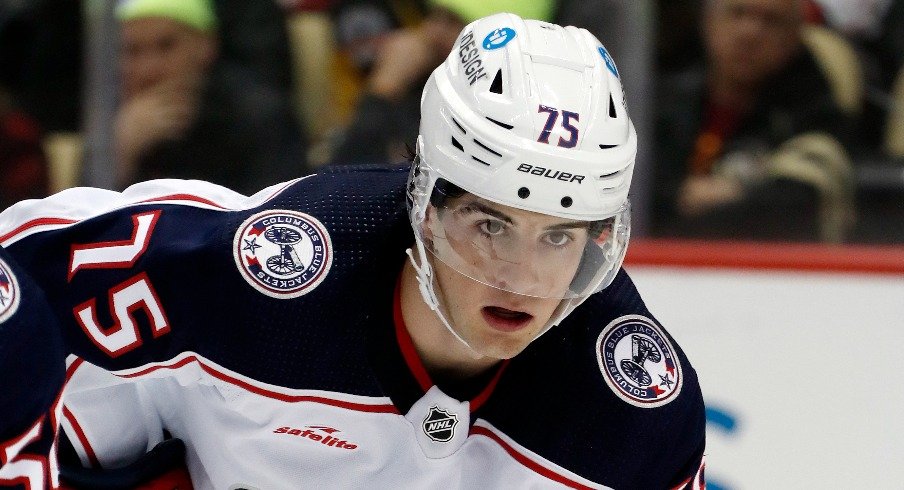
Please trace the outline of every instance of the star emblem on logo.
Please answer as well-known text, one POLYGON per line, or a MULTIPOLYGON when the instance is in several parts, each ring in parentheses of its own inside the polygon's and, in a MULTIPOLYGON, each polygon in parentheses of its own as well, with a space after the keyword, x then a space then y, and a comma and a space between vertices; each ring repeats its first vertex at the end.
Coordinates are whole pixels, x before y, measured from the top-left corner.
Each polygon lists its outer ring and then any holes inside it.
POLYGON ((666 376, 660 375, 659 376, 661 380, 663 382, 658 385, 660 386, 665 386, 666 389, 670 388, 674 381, 671 380, 668 374, 664 375, 666 376))
POLYGON ((263 246, 256 243, 257 237, 255 236, 249 240, 247 239, 243 239, 245 246, 241 249, 250 251, 253 256, 257 249, 263 246))

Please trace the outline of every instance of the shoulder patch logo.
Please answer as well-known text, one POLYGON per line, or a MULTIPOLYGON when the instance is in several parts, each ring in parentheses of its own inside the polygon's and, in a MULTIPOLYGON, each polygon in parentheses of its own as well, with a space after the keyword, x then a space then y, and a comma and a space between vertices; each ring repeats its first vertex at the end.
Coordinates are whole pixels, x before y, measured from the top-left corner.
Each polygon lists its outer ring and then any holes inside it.
POLYGON ((627 315, 614 320, 602 331, 597 340, 596 347, 597 360, 606 383, 618 396, 631 405, 643 408, 651 408, 665 405, 677 397, 681 390, 683 379, 681 369, 673 347, 661 329, 649 318, 638 315, 627 315))
POLYGON ((434 405, 430 409, 423 422, 423 429, 426 435, 431 439, 437 442, 447 442, 453 439, 455 427, 458 423, 457 415, 441 409, 434 405))
POLYGON ((0 258, 0 324, 17 312, 20 300, 21 291, 17 280, 8 264, 0 258))
POLYGON ((243 222, 235 234, 233 248, 235 262, 244 279, 253 287, 265 295, 279 299, 295 298, 308 293, 318 286, 327 275, 331 266, 333 251, 330 237, 322 223, 308 214, 289 210, 268 210, 254 215, 243 222))

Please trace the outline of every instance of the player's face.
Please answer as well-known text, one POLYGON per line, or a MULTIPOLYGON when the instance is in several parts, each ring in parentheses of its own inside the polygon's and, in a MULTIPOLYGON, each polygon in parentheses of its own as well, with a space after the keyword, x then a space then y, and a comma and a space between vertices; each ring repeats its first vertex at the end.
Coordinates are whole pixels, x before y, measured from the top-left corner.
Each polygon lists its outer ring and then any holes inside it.
POLYGON ((569 287, 579 266, 589 234, 586 222, 578 222, 508 207, 466 194, 441 210, 431 209, 427 221, 429 245, 438 260, 434 260, 438 290, 453 328, 478 353, 491 358, 510 358, 522 351, 549 321, 562 300, 569 295, 569 287))

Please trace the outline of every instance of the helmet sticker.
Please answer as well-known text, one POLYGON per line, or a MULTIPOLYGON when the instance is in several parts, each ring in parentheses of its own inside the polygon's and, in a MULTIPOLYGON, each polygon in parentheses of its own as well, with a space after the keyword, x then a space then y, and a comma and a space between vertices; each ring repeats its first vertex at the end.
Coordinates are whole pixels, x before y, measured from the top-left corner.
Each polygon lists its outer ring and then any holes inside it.
POLYGON ((233 244, 233 253, 236 264, 243 278, 253 287, 265 295, 279 299, 294 298, 308 293, 318 286, 326 277, 332 264, 332 246, 330 237, 322 223, 312 216, 300 212, 287 210, 268 210, 254 215, 245 220, 236 232, 233 244))
POLYGON ((600 54, 603 58, 606 65, 610 72, 619 79, 619 74, 616 66, 614 61, 608 52, 605 47, 599 45, 598 50, 600 54))
POLYGON ((606 383, 618 397, 630 404, 642 408, 651 408, 664 405, 675 399, 681 390, 683 380, 681 368, 673 347, 661 329, 649 318, 638 315, 627 315, 616 319, 606 326, 597 339, 596 352, 598 363, 606 383))
POLYGON ((19 305, 21 295, 19 285, 17 280, 8 264, 0 258, 0 323, 11 317, 16 312, 19 305))
MULTIPOLYGON (((572 148, 576 146, 579 136, 579 129, 572 124, 571 120, 579 121, 580 117, 578 113, 562 110, 562 120, 561 125, 569 134, 569 139, 559 138, 557 146, 565 148, 572 148)), ((547 119, 537 141, 545 144, 549 144, 549 137, 554 128, 557 118, 558 120, 559 110, 555 108, 539 104, 538 113, 547 113, 547 119)))
POLYGON ((516 37, 516 33, 513 29, 506 27, 498 28, 489 33, 484 39, 482 45, 485 50, 492 50, 504 47, 507 44, 516 37))
POLYGON ((469 85, 473 85, 478 79, 486 79, 487 75, 482 67, 483 62, 477 49, 472 30, 467 32, 459 41, 459 45, 458 52, 463 72, 468 77, 469 85))

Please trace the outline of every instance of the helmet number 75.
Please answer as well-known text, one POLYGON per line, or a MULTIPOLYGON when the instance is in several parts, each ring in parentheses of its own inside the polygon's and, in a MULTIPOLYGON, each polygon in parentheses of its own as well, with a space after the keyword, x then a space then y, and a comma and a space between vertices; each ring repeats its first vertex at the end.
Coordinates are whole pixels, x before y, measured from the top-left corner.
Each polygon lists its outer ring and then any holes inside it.
POLYGON ((570 135, 569 139, 559 138, 557 146, 565 148, 572 148, 576 146, 578 138, 578 129, 572 123, 572 119, 579 122, 579 114, 564 110, 560 111, 555 108, 539 104, 538 113, 547 113, 547 120, 541 133, 537 141, 543 143, 548 144, 550 135, 561 111, 562 119, 561 125, 570 135))

